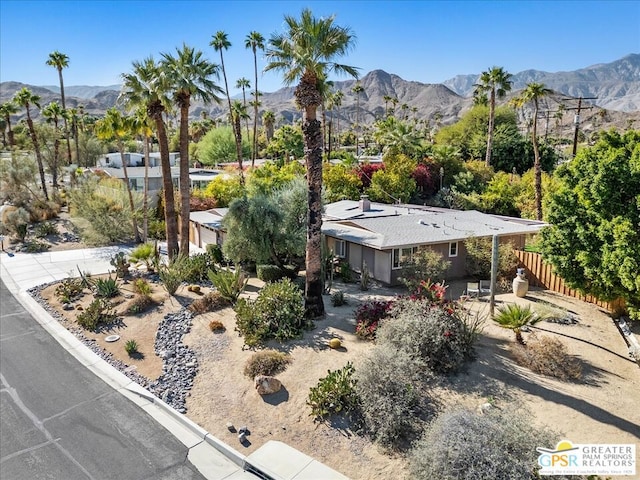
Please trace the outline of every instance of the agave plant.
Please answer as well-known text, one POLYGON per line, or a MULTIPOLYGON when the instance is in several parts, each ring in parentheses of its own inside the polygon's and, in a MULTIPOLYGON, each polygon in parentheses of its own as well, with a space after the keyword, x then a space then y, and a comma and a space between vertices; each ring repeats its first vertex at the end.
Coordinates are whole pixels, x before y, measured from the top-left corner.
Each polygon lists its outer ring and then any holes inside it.
POLYGON ((511 304, 498 309, 498 314, 493 318, 497 323, 503 327, 513 330, 516 337, 516 341, 522 345, 526 345, 522 336, 522 328, 528 325, 532 325, 543 319, 538 315, 528 306, 524 307, 516 304, 511 304))

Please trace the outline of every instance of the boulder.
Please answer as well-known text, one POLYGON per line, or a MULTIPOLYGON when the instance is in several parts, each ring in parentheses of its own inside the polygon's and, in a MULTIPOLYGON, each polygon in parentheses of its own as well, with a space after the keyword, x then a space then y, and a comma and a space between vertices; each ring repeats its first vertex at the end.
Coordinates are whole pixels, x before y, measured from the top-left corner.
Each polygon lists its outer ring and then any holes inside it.
POLYGON ((266 395, 278 392, 281 389, 282 385, 280 381, 277 378, 269 376, 259 375, 254 378, 255 386, 257 392, 261 395, 266 395))

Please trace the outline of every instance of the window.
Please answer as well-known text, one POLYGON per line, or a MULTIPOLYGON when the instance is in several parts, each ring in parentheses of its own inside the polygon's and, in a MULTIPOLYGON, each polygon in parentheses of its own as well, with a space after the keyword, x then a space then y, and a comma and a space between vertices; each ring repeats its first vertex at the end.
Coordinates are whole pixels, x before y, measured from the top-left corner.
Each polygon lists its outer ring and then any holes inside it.
POLYGON ((335 254, 337 257, 344 258, 346 257, 346 244, 344 240, 340 240, 336 239, 334 245, 335 254))
POLYGON ((413 254, 418 251, 418 247, 409 247, 401 249, 399 248, 392 250, 392 269, 399 269, 403 267, 407 263, 411 261, 413 254))
POLYGON ((449 243, 449 257, 456 257, 458 254, 458 242, 453 242, 449 243))

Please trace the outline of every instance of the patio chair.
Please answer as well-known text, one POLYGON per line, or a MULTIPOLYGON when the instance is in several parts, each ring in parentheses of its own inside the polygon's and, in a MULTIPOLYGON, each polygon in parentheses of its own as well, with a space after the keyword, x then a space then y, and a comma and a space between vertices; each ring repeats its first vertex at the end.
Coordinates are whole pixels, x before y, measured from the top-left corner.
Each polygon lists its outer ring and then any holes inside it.
POLYGON ((479 296, 480 294, 480 289, 479 282, 467 282, 466 290, 465 291, 465 295, 470 296, 468 297, 475 296, 479 296))

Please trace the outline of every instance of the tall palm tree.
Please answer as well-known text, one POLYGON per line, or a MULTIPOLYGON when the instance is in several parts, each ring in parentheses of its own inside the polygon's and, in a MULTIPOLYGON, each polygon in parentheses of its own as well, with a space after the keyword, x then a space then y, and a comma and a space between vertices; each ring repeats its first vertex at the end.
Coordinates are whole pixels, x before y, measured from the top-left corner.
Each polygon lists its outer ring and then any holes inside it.
MULTIPOLYGON (((246 109, 247 105, 246 94, 246 89, 250 87, 250 82, 246 77, 242 77, 236 81, 236 88, 240 88, 242 91, 243 99, 243 103, 246 109)), ((248 116, 245 120, 245 123, 247 138, 250 138, 249 135, 248 116)))
POLYGON ((392 97, 388 95, 384 95, 383 98, 383 99, 385 103, 385 116, 387 116, 389 115, 388 104, 392 101, 392 97))
POLYGON ((27 116, 27 123, 34 148, 36 159, 38 166, 43 192, 46 200, 50 200, 47 192, 43 161, 36 132, 34 126, 30 113, 30 106, 33 105, 40 109, 40 96, 36 95, 24 86, 21 90, 15 93, 13 100, 16 104, 23 106, 26 110, 27 116))
POLYGON ((144 174, 143 201, 142 209, 143 217, 143 226, 142 241, 147 243, 148 235, 148 213, 149 169, 150 147, 151 138, 153 134, 152 121, 147 114, 146 109, 142 108, 138 108, 130 119, 130 127, 133 134, 143 138, 144 166, 145 167, 144 174))
POLYGON ((340 132, 341 134, 340 125, 340 108, 342 105, 342 101, 344 97, 344 92, 341 90, 337 90, 333 95, 332 101, 334 106, 337 110, 336 125, 336 137, 338 145, 338 149, 341 145, 340 138, 340 132))
POLYGON ((141 61, 133 61, 133 73, 123 74, 123 86, 120 97, 128 109, 135 110, 139 108, 144 108, 148 116, 155 124, 160 153, 163 182, 164 206, 168 256, 171 261, 179 254, 178 241, 178 234, 173 183, 169 155, 169 147, 166 127, 163 116, 171 104, 166 94, 167 90, 165 77, 157 63, 151 56, 141 61))
MULTIPOLYGON (((63 69, 68 67, 69 63, 69 58, 67 55, 57 51, 50 53, 46 64, 55 68, 58 72, 61 95, 62 109, 66 110, 66 104, 62 71, 63 69)), ((69 130, 66 116, 64 117, 64 128, 66 139, 68 159, 68 164, 72 163, 71 149, 69 135, 69 130)))
POLYGON ((130 134, 132 127, 129 119, 121 114, 116 108, 112 107, 107 110, 105 116, 96 122, 95 127, 95 132, 98 139, 108 142, 115 142, 118 148, 120 154, 125 182, 128 195, 132 224, 134 240, 136 243, 140 243, 140 236, 137 224, 135 206, 127 169, 127 161, 125 157, 125 141, 130 138, 130 134))
POLYGON ((537 138, 537 120, 539 109, 539 100, 553 92, 543 84, 536 82, 532 82, 527 84, 520 97, 523 103, 527 103, 532 102, 534 106, 532 133, 532 141, 534 152, 534 182, 535 196, 536 214, 537 220, 542 220, 542 181, 540 156, 537 138))
MULTIPOLYGON (((239 101, 236 100, 232 102, 231 118, 234 130, 236 130, 241 133, 235 137, 236 141, 236 147, 242 150, 241 122, 242 120, 246 121, 249 117, 246 105, 239 101)), ((242 171, 243 167, 241 162, 238 167, 240 170, 242 176, 242 171)))
POLYGON ((252 50, 254 58, 254 105, 253 132, 252 155, 251 159, 253 168, 257 155, 257 148, 258 144, 257 137, 258 108, 259 104, 258 79, 257 56, 257 49, 264 50, 265 44, 264 45, 265 39, 258 31, 251 31, 245 39, 245 48, 252 50))
POLYGON ((233 130, 236 141, 236 149, 237 159, 239 166, 240 182, 244 185, 244 177, 242 165, 243 158, 242 157, 241 132, 240 130, 236 130, 232 115, 232 106, 226 73, 223 55, 223 51, 228 49, 231 45, 227 35, 224 31, 218 31, 212 38, 210 44, 214 49, 220 53, 221 64, 225 87, 226 96, 228 101, 229 115, 229 120, 232 125, 233 130))
POLYGON ((265 135, 268 144, 272 139, 274 134, 275 116, 275 112, 268 110, 263 113, 262 118, 265 130, 265 135))
POLYGON ((51 102, 42 109, 42 115, 49 123, 53 123, 54 127, 54 149, 53 158, 51 163, 52 183, 54 189, 58 188, 59 147, 60 139, 59 122, 61 118, 66 118, 66 111, 62 108, 58 102, 51 102))
POLYGON ((360 118, 359 120, 360 112, 360 94, 364 91, 364 87, 358 82, 352 87, 352 91, 356 96, 356 129, 355 127, 356 135, 356 158, 359 154, 359 136, 358 132, 360 127, 360 118))
POLYGON ((189 255, 190 184, 189 173, 189 111, 191 99, 196 98, 208 103, 214 101, 219 103, 220 99, 216 94, 223 93, 221 88, 214 82, 213 78, 219 78, 219 66, 204 59, 202 52, 183 44, 182 49, 177 49, 176 56, 164 53, 162 54, 161 67, 166 78, 167 87, 180 110, 180 195, 181 199, 180 224, 180 251, 185 257, 189 255))
POLYGON ((68 110, 68 117, 71 122, 71 135, 74 139, 76 159, 76 163, 79 165, 80 164, 79 145, 79 140, 78 136, 79 132, 79 128, 78 124, 80 119, 79 108, 72 108, 68 110))
POLYGON ((489 118, 487 138, 487 146, 485 160, 486 165, 490 167, 491 161, 492 143, 493 139, 495 115, 495 109, 496 97, 501 98, 505 96, 507 92, 511 90, 512 83, 511 78, 511 74, 507 72, 501 67, 494 66, 481 74, 478 82, 475 86, 474 97, 486 97, 486 93, 489 92, 489 118))
POLYGON ((317 109, 322 103, 322 96, 318 85, 326 80, 329 73, 345 73, 357 78, 358 73, 356 68, 334 62, 334 58, 346 55, 355 43, 355 37, 349 28, 334 25, 334 16, 319 19, 314 17, 310 9, 303 9, 299 20, 291 16, 285 16, 286 34, 275 33, 271 36, 266 54, 268 62, 265 71, 275 70, 283 73, 284 84, 289 85, 298 82, 294 95, 298 106, 303 112, 303 122, 302 127, 304 138, 308 193, 308 215, 306 261, 305 308, 308 317, 324 316, 323 290, 321 242, 322 208, 321 200, 322 184, 322 136, 320 124, 316 117, 317 109))
POLYGON ((15 144, 14 133, 12 129, 11 122, 11 116, 17 114, 19 110, 18 106, 14 100, 10 100, 5 102, 0 105, 0 117, 4 118, 6 124, 8 139, 9 147, 12 148, 15 144))

